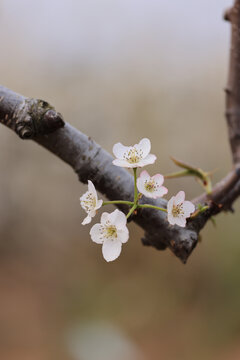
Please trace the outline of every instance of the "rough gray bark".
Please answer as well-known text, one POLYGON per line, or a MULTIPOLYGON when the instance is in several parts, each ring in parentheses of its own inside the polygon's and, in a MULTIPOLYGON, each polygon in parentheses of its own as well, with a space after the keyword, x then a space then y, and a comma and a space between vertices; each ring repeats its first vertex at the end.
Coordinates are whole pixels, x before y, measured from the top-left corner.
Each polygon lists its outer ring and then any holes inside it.
MULTIPOLYGON (((0 85, 0 122, 12 129, 22 138, 30 138, 56 155, 71 166, 78 176, 80 181, 86 183, 88 179, 92 180, 98 190, 110 200, 133 200, 133 178, 127 170, 112 165, 112 156, 104 150, 90 138, 63 121, 62 117, 54 108, 44 101, 26 98, 0 85)), ((210 209, 188 221, 187 228, 169 225, 166 219, 166 214, 152 209, 139 209, 132 219, 145 230, 145 236, 142 240, 144 245, 149 245, 161 250, 168 248, 185 263, 198 241, 199 233, 211 216, 223 211, 232 210, 232 204, 240 194, 240 66, 240 1, 236 0, 234 5, 226 17, 232 23, 232 36, 231 55, 228 86, 226 92, 226 113, 230 142, 233 156, 234 168, 224 179, 215 186, 211 195, 204 194, 193 200, 195 204, 208 204, 210 209)), ((165 208, 167 204, 165 200, 150 200, 143 197, 142 202, 153 204, 165 208)), ((125 213, 128 209, 123 206, 119 206, 125 213)))

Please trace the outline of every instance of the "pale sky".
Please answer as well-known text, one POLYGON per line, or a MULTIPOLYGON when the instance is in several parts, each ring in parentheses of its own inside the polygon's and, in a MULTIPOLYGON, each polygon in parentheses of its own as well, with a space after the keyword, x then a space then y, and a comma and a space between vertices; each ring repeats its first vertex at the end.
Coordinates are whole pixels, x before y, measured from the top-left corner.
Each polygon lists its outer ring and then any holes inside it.
POLYGON ((154 58, 162 57, 174 62, 177 50, 178 62, 195 59, 199 56, 204 62, 213 52, 225 55, 229 40, 229 25, 221 19, 225 8, 229 7, 232 1, 228 0, 141 0, 23 0, 1 0, 0 5, 0 29, 3 43, 2 52, 6 56, 14 52, 15 47, 25 46, 33 57, 50 62, 66 63, 79 62, 94 63, 131 62, 135 57, 154 58))

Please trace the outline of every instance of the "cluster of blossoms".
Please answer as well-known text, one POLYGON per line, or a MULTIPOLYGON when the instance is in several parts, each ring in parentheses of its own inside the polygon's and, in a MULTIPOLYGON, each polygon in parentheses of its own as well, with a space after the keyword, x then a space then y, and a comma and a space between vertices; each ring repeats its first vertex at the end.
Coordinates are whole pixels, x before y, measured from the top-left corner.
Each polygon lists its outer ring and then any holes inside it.
POLYGON ((97 210, 104 205, 110 204, 125 204, 131 206, 129 213, 126 215, 117 209, 111 213, 104 212, 101 217, 101 222, 96 224, 91 228, 90 233, 92 241, 102 245, 102 251, 104 259, 109 262, 115 260, 121 253, 122 244, 127 242, 129 237, 129 232, 126 225, 128 217, 138 208, 151 207, 167 213, 167 220, 172 225, 177 225, 184 228, 186 224, 186 219, 190 217, 195 210, 195 206, 189 201, 185 201, 185 195, 184 191, 180 191, 177 195, 172 197, 168 202, 166 209, 147 204, 139 204, 138 202, 141 195, 154 199, 160 198, 168 193, 168 189, 163 186, 164 178, 161 174, 150 176, 146 170, 142 171, 137 179, 137 169, 147 165, 152 164, 156 161, 156 155, 150 154, 151 146, 150 139, 144 138, 137 144, 128 147, 118 143, 113 146, 113 153, 117 159, 113 159, 113 164, 120 167, 133 168, 134 176, 134 202, 126 201, 111 201, 103 202, 103 200, 98 200, 97 192, 92 182, 88 179, 88 190, 80 199, 80 203, 82 207, 86 212, 87 216, 82 223, 84 225, 90 223, 92 219, 96 214, 97 210))

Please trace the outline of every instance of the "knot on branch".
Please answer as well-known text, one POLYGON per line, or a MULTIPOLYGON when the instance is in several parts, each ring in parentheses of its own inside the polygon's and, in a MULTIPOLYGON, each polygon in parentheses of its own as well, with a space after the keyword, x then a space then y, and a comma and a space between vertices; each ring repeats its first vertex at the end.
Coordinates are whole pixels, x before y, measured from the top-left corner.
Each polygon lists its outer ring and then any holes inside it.
POLYGON ((39 135, 43 135, 51 133, 60 128, 64 126, 64 121, 62 115, 55 110, 50 104, 42 100, 34 99, 25 99, 24 101, 14 113, 12 118, 13 122, 15 118, 15 130, 21 139, 31 139, 39 135))

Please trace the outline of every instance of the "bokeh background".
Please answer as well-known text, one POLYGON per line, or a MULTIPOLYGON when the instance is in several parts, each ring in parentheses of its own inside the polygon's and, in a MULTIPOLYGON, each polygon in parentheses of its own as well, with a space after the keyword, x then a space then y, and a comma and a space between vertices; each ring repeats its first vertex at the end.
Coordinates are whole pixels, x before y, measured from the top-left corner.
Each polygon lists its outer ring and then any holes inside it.
MULTIPOLYGON (((130 224, 130 238, 117 262, 106 264, 101 255, 101 247, 91 242, 88 227, 80 226, 84 215, 79 205, 79 197, 86 190, 68 166, 33 142, 20 140, 8 129, 1 125, 0 130, 0 358, 4 360, 160 360, 215 360, 234 360, 240 358, 240 266, 239 203, 234 214, 222 214, 216 218, 216 229, 210 222, 202 232, 202 240, 185 266, 167 250, 163 252, 141 246, 142 229, 130 224)), ((218 168, 213 181, 219 180, 231 167, 231 159, 224 116, 224 89, 227 78, 230 26, 221 19, 224 9, 232 4, 230 0, 174 0, 40 0, 0 0, 1 65, 0 70, 1 84, 27 96, 45 99, 57 107, 66 120, 93 138, 110 152, 115 141, 133 145, 143 137, 151 138, 153 153, 157 154, 158 160, 148 171, 166 173, 176 170, 168 156, 172 155, 208 170, 218 168)), ((170 196, 180 189, 184 189, 189 199, 203 191, 192 178, 166 181, 170 196)))

